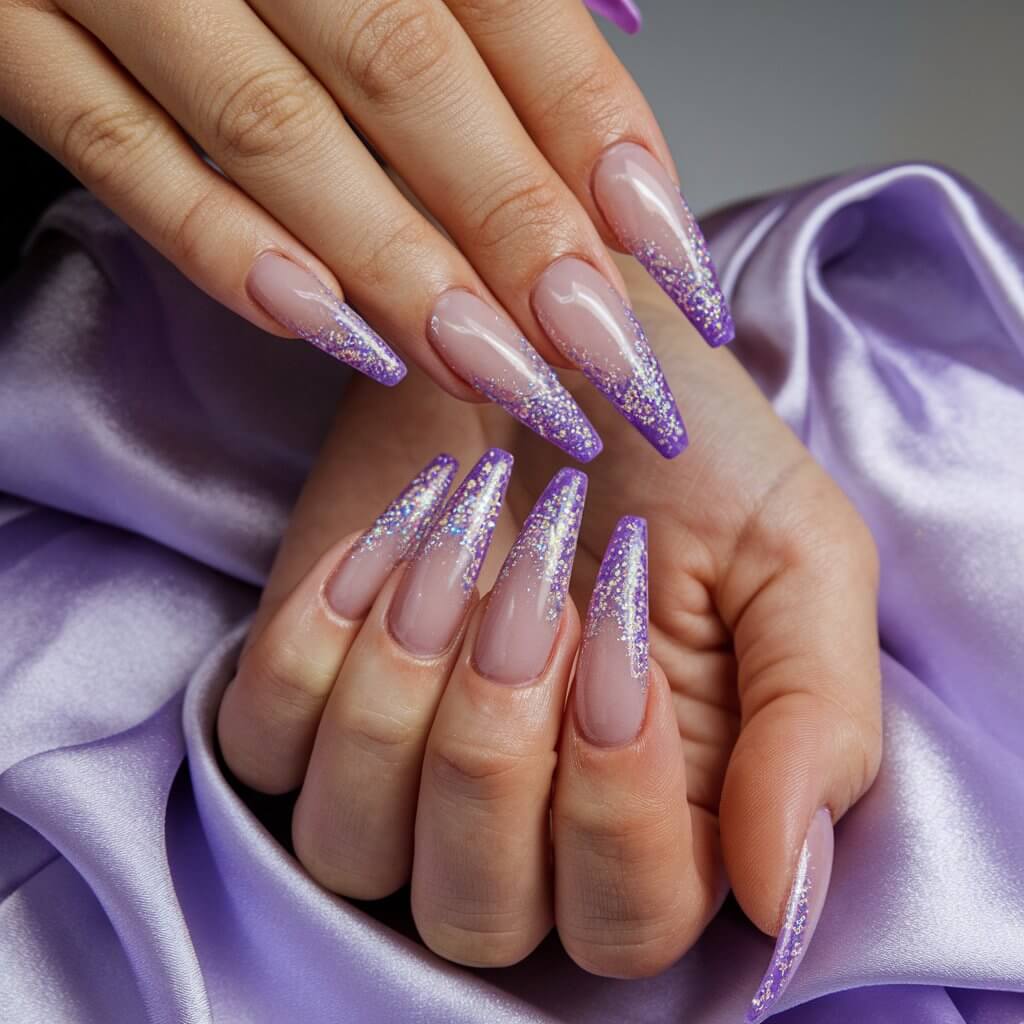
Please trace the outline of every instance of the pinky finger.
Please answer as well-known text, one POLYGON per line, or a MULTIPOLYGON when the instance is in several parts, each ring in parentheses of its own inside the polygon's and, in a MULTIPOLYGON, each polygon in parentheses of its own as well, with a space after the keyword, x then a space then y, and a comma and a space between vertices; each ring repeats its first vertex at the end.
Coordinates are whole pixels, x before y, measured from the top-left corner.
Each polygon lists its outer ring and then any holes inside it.
POLYGON ((340 360, 383 383, 393 385, 403 378, 406 367, 395 353, 343 299, 337 282, 330 270, 248 196, 201 159, 171 117, 122 70, 93 36, 55 9, 30 3, 5 5, 0 13, 0 102, 4 116, 66 166, 89 189, 206 293, 259 327, 280 336, 299 335, 340 360))

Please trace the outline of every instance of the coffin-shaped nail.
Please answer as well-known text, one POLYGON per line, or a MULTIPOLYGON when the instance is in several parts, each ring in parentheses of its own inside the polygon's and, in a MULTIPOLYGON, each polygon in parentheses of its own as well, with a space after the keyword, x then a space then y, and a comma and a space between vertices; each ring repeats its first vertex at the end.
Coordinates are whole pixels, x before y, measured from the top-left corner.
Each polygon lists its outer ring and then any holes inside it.
POLYGON ((614 404, 621 414, 641 432, 664 457, 673 458, 686 447, 687 437, 683 422, 660 365, 648 343, 641 325, 619 294, 593 266, 577 258, 566 257, 549 266, 539 279, 531 295, 535 312, 548 337, 561 353, 578 365, 588 379, 614 404))
POLYGON ((426 657, 441 653, 449 646, 461 623, 494 532, 511 471, 513 457, 500 449, 490 449, 476 464, 459 486, 436 521, 432 524, 405 573, 389 608, 389 626, 394 637, 410 653, 426 657))
POLYGON ((257 259, 247 277, 247 290, 265 312, 284 327, 333 357, 385 385, 394 386, 407 374, 405 364, 378 334, 352 309, 311 273, 285 257, 273 252, 266 252, 257 259))
POLYGON ((660 163, 645 148, 633 143, 619 143, 609 148, 601 157, 594 174, 593 185, 595 200, 620 243, 627 248, 675 303, 707 342, 713 346, 725 344, 734 337, 733 321, 719 283, 709 249, 700 228, 675 184, 660 163))
POLYGON ((618 522, 605 552, 592 595, 585 625, 574 687, 577 720, 583 733, 592 743, 602 746, 619 746, 634 739, 642 726, 646 708, 648 685, 648 630, 647 537, 646 522, 643 518, 625 517, 618 522))
POLYGON ((830 811, 822 807, 813 817, 798 856, 796 868, 782 923, 770 964, 752 1001, 745 1018, 746 1024, 758 1024, 766 1018, 791 981, 808 948, 821 915, 828 889, 833 861, 834 835, 830 811))
POLYGON ((330 606, 340 615, 349 619, 361 619, 369 609, 388 575, 401 560, 411 555, 441 508, 458 468, 458 462, 448 454, 440 454, 423 469, 352 546, 325 588, 325 596, 330 606))
POLYGON ((601 442, 594 428, 553 371, 512 323, 475 295, 460 289, 451 289, 436 302, 429 329, 431 341, 450 367, 477 390, 535 432, 582 462, 590 461, 601 451, 601 442))
POLYGON ((586 5, 589 9, 606 18, 627 34, 636 34, 642 26, 641 14, 635 3, 630 0, 585 0, 586 5))
POLYGON ((481 674, 502 683, 519 684, 535 679, 545 669, 557 633, 570 579, 587 486, 587 477, 578 470, 563 469, 555 475, 533 508, 506 559, 488 601, 475 644, 473 658, 475 666, 481 674))

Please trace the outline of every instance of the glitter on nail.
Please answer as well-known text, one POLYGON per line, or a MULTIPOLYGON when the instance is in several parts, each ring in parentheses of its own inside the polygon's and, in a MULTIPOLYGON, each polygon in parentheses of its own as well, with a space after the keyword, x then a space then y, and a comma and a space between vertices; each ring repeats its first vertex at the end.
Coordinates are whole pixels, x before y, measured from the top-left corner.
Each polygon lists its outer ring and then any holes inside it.
POLYGON ((416 555, 417 559, 425 557, 440 548, 453 542, 466 556, 461 572, 463 591, 467 594, 473 590, 499 517, 513 462, 512 455, 500 449, 494 448, 487 451, 463 480, 436 521, 432 525, 416 555))
POLYGON ((530 560, 532 581, 530 593, 544 593, 544 619, 550 623, 557 623, 561 615, 570 580, 587 487, 587 477, 580 470, 561 469, 550 482, 532 509, 504 563, 492 592, 491 601, 495 599, 515 569, 526 560, 530 560))
POLYGON ((375 550, 386 541, 397 540, 395 557, 396 562, 412 555, 434 520, 447 493, 458 467, 457 460, 443 452, 428 464, 374 522, 373 526, 356 541, 351 550, 355 554, 375 550))
POLYGON ((395 386, 405 377, 407 369, 403 361, 354 309, 342 301, 322 284, 314 291, 301 291, 302 297, 312 303, 318 303, 327 311, 332 323, 313 329, 279 316, 275 316, 286 328, 329 355, 387 386, 395 386))
POLYGON ((647 687, 649 670, 647 528, 645 519, 637 517, 623 517, 617 524, 604 555, 591 598, 584 634, 584 643, 594 638, 605 622, 614 621, 618 636, 629 652, 632 675, 642 686, 647 687))
POLYGON ((804 934, 808 924, 813 875, 809 844, 805 841, 801 849, 793 885, 788 900, 783 923, 771 962, 752 1001, 745 1018, 745 1024, 760 1024, 788 984, 806 949, 804 934))
POLYGON ((682 265, 669 258, 655 242, 643 238, 633 245, 631 251, 651 276, 670 297, 707 342, 715 348, 732 340, 735 333, 733 320, 719 283, 709 247, 697 222, 681 194, 680 198, 685 214, 686 248, 690 265, 682 265))

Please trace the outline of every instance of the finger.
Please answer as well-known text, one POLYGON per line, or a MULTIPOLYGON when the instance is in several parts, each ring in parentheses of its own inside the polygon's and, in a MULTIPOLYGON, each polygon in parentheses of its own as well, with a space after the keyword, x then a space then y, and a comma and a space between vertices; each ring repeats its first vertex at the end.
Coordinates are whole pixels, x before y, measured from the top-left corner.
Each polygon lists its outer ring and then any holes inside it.
POLYGON ((578 643, 578 617, 566 598, 587 480, 575 470, 561 470, 548 486, 524 524, 481 614, 475 616, 435 718, 425 752, 416 821, 412 893, 413 914, 421 937, 434 952, 460 964, 503 967, 523 959, 540 943, 551 927, 549 802, 557 741, 569 676, 578 643))
POLYGON ((90 34, 52 8, 28 4, 5 4, 0 12, 0 91, 7 99, 5 116, 59 160, 95 194, 204 291, 261 328, 282 335, 290 332, 267 314, 246 289, 246 277, 261 255, 275 254, 316 277, 341 294, 332 273, 284 227, 199 157, 175 123, 124 72, 90 34), (38 59, 40 52, 49 55, 45 62, 38 59))
POLYGON ((467 475, 423 540, 413 561, 385 585, 349 652, 322 718, 291 826, 296 854, 312 876, 332 891, 351 897, 370 899, 386 896, 404 884, 410 876, 415 808, 424 748, 433 717, 455 660, 467 612, 474 599, 476 579, 494 531, 511 467, 511 455, 492 449, 467 475))
POLYGON ((687 805, 684 759, 672 699, 664 673, 648 659, 646 527, 643 519, 621 519, 609 543, 591 600, 575 682, 572 713, 565 717, 553 805, 557 927, 566 952, 583 968, 597 974, 620 977, 648 976, 668 967, 695 941, 719 904, 723 891, 717 879, 717 828, 711 815, 687 805))
MULTIPOLYGON (((598 436, 552 370, 526 342, 515 325, 483 298, 487 289, 460 252, 407 201, 342 117, 333 99, 311 73, 242 0, 210 0, 199 19, 189 7, 176 4, 141 6, 126 0, 65 0, 68 10, 102 40, 161 104, 195 137, 239 187, 312 246, 339 277, 347 294, 371 323, 457 397, 470 398, 477 391, 583 462, 601 450, 598 436), (193 56, 188 63, 166 60, 165 49, 144 45, 154 32, 193 56), (428 337, 428 326, 436 315, 451 323, 442 352, 428 337)), ((381 349, 334 296, 281 262, 263 262, 249 271, 248 286, 269 314, 325 349, 364 362, 379 380, 394 384, 400 369, 385 360, 381 349)))
POLYGON ((712 346, 730 341, 734 327, 703 235, 678 190, 678 179, 670 152, 643 94, 609 47, 581 3, 574 0, 510 3, 505 0, 447 0, 541 151, 609 242, 634 254, 712 346))
POLYGON ((721 823, 725 862, 738 901, 751 920, 763 930, 778 937, 776 952, 752 1008, 752 1019, 761 1019, 785 986, 807 948, 823 906, 832 861, 832 825, 867 789, 877 773, 881 750, 880 674, 876 618, 877 558, 868 530, 821 469, 809 460, 787 489, 785 504, 769 501, 745 535, 722 593, 722 608, 733 629, 738 663, 742 726, 726 774, 721 804, 721 823))
POLYGON ((296 789, 302 782, 322 712, 340 669, 365 616, 392 569, 413 550, 421 534, 443 502, 457 467, 455 460, 442 453, 419 473, 364 534, 344 540, 329 550, 295 588, 268 624, 247 644, 236 675, 225 692, 218 715, 218 739, 226 761, 237 778, 258 791, 280 793, 296 789))
MULTIPOLYGON (((308 4, 256 0, 256 8, 297 54, 302 54, 335 98, 451 236, 528 338, 544 353, 578 365, 630 420, 656 429, 668 456, 678 454, 684 434, 674 399, 635 320, 623 311, 624 287, 592 220, 528 135, 471 42, 443 5, 433 0, 351 0, 308 4), (585 289, 587 295, 574 297, 574 288, 585 289)), ((469 297, 457 292, 445 295, 429 315, 432 341, 449 358, 464 349, 467 337, 483 337, 469 297)))

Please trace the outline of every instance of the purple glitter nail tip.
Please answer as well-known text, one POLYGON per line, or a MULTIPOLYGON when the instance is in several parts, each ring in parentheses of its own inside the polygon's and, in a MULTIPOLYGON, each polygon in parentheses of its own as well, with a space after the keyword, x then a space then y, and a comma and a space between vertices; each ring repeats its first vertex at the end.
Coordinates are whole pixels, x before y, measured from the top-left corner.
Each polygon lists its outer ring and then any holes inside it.
POLYGON ((624 517, 617 523, 604 554, 590 602, 584 634, 584 644, 595 636, 607 621, 614 622, 619 638, 628 650, 632 675, 641 686, 647 686, 649 666, 647 525, 645 519, 638 517, 624 517))

